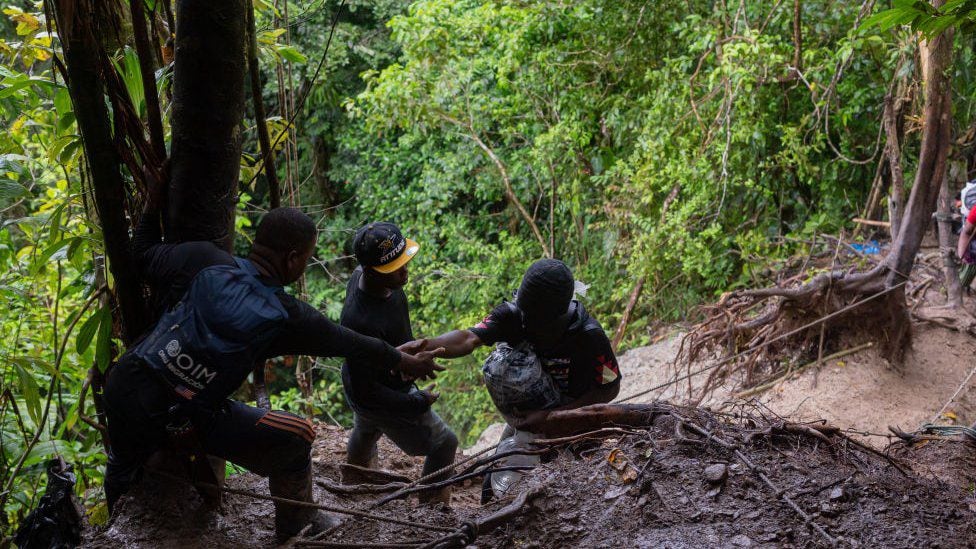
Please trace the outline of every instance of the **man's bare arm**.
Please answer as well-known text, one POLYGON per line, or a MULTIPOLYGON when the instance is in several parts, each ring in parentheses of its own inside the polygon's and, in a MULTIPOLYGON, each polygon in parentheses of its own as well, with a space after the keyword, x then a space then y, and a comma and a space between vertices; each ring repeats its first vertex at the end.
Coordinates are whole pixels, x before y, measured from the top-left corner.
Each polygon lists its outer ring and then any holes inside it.
POLYGON ((478 347, 484 344, 482 340, 470 330, 455 330, 436 337, 428 339, 426 344, 425 349, 435 349, 442 348, 445 350, 439 356, 442 358, 455 358, 469 355, 478 347))
POLYGON ((960 233, 957 248, 957 257, 961 259, 966 253, 970 242, 974 234, 975 225, 966 221, 960 233))

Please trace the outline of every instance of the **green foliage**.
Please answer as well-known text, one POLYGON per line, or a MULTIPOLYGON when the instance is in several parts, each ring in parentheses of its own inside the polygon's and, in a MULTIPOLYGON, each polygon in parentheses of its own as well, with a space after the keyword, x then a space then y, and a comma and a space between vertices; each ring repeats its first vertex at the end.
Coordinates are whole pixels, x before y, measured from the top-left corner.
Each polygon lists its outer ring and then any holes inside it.
MULTIPOLYGON (((610 332, 616 327, 637 280, 646 284, 622 347, 648 342, 653 324, 692 318, 695 305, 729 289, 763 283, 771 265, 805 249, 814 235, 843 231, 864 203, 880 160, 878 128, 883 100, 893 80, 914 86, 916 41, 901 26, 931 36, 950 26, 970 30, 976 1, 952 0, 936 11, 927 2, 898 0, 857 27, 860 2, 803 1, 801 49, 795 44, 789 2, 660 1, 352 0, 346 2, 321 73, 315 72, 340 1, 256 2, 260 65, 271 140, 276 143, 279 177, 321 225, 317 258, 306 279, 309 301, 337 320, 352 267, 348 241, 355 228, 370 220, 391 220, 422 245, 407 287, 414 332, 421 337, 472 326, 514 290, 526 266, 546 254, 564 259, 591 288, 583 302, 610 332), (293 124, 282 106, 306 98, 293 124)), ((4 8, 0 31, 0 267, 0 480, 6 524, 15 525, 43 490, 43 461, 65 455, 80 471, 79 492, 95 502, 104 455, 80 394, 89 368, 105 371, 114 346, 112 302, 101 298, 102 241, 85 192, 82 148, 68 91, 51 74, 57 46, 38 7, 22 2, 4 8)), ((481 384, 480 363, 488 350, 481 348, 474 356, 452 361, 438 380, 442 397, 435 407, 467 444, 497 417, 481 384)), ((352 418, 342 395, 337 359, 317 362, 312 396, 301 395, 285 359, 271 390, 274 406, 348 425, 352 418)), ((247 118, 236 229, 242 254, 267 201, 267 180, 258 173, 260 155, 253 118, 247 118)), ((973 45, 958 37, 953 82, 957 124, 969 126, 976 100, 973 45)), ((139 114, 147 112, 138 59, 130 45, 121 44, 112 59, 139 114)), ((910 181, 918 138, 909 126, 903 144, 906 178, 910 181)), ((165 114, 171 66, 156 72, 165 114)), ((104 521, 104 506, 93 505, 90 515, 104 521)))
POLYGON ((863 28, 875 27, 886 30, 905 25, 929 38, 934 37, 949 27, 956 27, 966 34, 971 34, 976 26, 976 0, 948 0, 939 8, 934 7, 930 2, 919 0, 893 0, 891 8, 877 13, 863 22, 863 28))

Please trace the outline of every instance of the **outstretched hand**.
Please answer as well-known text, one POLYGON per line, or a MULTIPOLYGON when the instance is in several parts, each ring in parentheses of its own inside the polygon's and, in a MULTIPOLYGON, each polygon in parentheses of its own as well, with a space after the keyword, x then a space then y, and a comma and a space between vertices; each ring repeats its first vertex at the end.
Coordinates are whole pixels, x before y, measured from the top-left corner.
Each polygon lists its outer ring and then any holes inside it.
POLYGON ((397 371, 411 379, 432 379, 436 378, 436 371, 445 371, 445 368, 435 363, 433 359, 444 353, 445 349, 441 347, 427 351, 419 351, 411 354, 401 349, 401 359, 397 367, 397 371))
POLYGON ((432 383, 420 391, 420 393, 427 401, 428 405, 432 405, 438 400, 440 396, 440 392, 435 392, 436 387, 436 383, 432 383))
POLYGON ((415 340, 402 344, 396 348, 403 353, 414 355, 421 351, 425 350, 428 342, 427 338, 423 338, 415 340))

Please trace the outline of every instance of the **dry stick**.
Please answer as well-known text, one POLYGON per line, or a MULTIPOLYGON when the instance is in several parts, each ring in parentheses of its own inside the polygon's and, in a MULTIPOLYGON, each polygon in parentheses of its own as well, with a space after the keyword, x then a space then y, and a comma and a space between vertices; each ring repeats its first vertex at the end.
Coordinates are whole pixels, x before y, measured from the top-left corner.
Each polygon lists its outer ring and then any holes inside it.
POLYGON ((767 390, 781 382, 785 381, 806 369, 819 363, 825 362, 846 356, 864 350, 873 346, 874 342, 870 342, 842 351, 824 357, 820 360, 813 361, 791 371, 773 380, 758 386, 734 394, 733 396, 740 399, 749 397, 767 390))
POLYGON ((965 378, 950 398, 933 418, 930 423, 933 423, 938 420, 963 389, 967 386, 976 372, 976 365, 965 378))
POLYGON ((645 277, 640 277, 631 294, 627 305, 613 338, 613 348, 617 350, 623 338, 632 313, 637 303, 643 289, 645 282, 645 277))
POLYGON ((886 228, 890 228, 891 224, 890 222, 871 220, 856 217, 852 219, 853 222, 865 225, 886 228))
MULTIPOLYGON (((444 473, 451 471, 456 467, 470 462, 479 457, 497 448, 499 444, 495 444, 484 449, 462 460, 456 461, 452 464, 419 478, 403 487, 402 490, 408 489, 418 485, 424 482, 432 479, 444 473)), ((382 503, 373 503, 368 507, 371 508, 378 507, 382 503)))
POLYGON ((545 486, 536 486, 522 493, 508 505, 489 516, 472 523, 467 523, 459 529, 449 535, 433 541, 421 547, 421 549, 431 549, 443 547, 463 547, 473 542, 479 534, 487 533, 521 513, 523 508, 539 497, 544 496, 546 492, 545 486))
POLYGON ((784 491, 777 487, 759 466, 754 463, 741 451, 739 446, 717 436, 708 430, 684 418, 675 412, 671 412, 672 417, 708 440, 713 441, 727 450, 731 450, 736 457, 764 482, 774 494, 781 499, 801 517, 806 525, 812 528, 818 533, 832 546, 836 546, 836 540, 826 532, 824 528, 814 521, 812 517, 800 508, 784 491))
POLYGON ((616 401, 622 403, 674 384, 702 373, 712 370, 751 353, 824 322, 908 284, 907 279, 892 286, 842 308, 832 313, 811 322, 803 326, 764 342, 757 346, 749 348, 741 352, 721 360, 715 364, 705 367, 656 386, 616 401))
POLYGON ((459 475, 446 480, 429 484, 425 484, 402 490, 397 495, 397 499, 409 496, 410 494, 429 490, 434 490, 462 482, 467 479, 497 472, 514 471, 525 471, 534 469, 534 466, 506 466, 490 469, 482 469, 459 475))
POLYGON ((554 445, 570 443, 581 439, 604 434, 615 434, 634 435, 639 434, 643 431, 637 431, 629 429, 625 429, 616 427, 603 428, 593 431, 565 437, 550 439, 538 439, 530 442, 534 445, 554 445))

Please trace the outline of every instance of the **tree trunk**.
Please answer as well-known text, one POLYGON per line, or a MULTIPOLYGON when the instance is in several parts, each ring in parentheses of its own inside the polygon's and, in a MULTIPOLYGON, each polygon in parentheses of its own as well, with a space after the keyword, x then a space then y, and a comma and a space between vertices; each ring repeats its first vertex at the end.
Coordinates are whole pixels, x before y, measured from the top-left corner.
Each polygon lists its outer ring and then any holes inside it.
MULTIPOLYGON (((951 92, 948 71, 951 64, 953 32, 950 28, 931 40, 923 40, 920 45, 924 98, 922 117, 922 139, 917 169, 911 193, 901 220, 901 228, 892 246, 892 251, 886 259, 886 265, 889 269, 886 285, 891 286, 902 280, 906 279, 912 268, 925 232, 928 227, 942 183, 946 175, 948 151, 951 145, 951 92)), ((943 0, 933 0, 932 5, 937 8, 943 4, 943 0)))
POLYGON ((229 251, 232 247, 242 139, 241 128, 244 106, 245 49, 246 41, 246 0, 179 0, 177 7, 177 27, 172 117, 171 174, 167 239, 172 242, 195 240, 214 241, 229 251))
POLYGON ((882 123, 886 136, 885 154, 888 162, 890 177, 889 211, 890 229, 891 239, 895 240, 900 232, 901 220, 904 210, 904 176, 902 166, 901 137, 902 137, 900 119, 902 115, 902 109, 899 103, 896 107, 896 99, 890 94, 885 97, 882 123))
POLYGON ((110 119, 104 98, 105 82, 99 67, 103 52, 98 38, 104 30, 94 5, 97 0, 57 0, 54 4, 58 30, 64 53, 69 81, 68 86, 78 126, 82 136, 87 163, 91 172, 95 207, 104 238, 105 250, 115 283, 114 291, 120 308, 123 341, 130 342, 148 326, 148 312, 138 276, 129 249, 128 224, 125 213, 125 186, 120 168, 121 162, 113 140, 110 119))
MULTIPOLYGON (((263 160, 261 166, 265 174, 268 184, 269 205, 271 209, 280 207, 281 192, 278 177, 274 153, 267 128, 265 107, 264 107, 257 50, 256 30, 254 14, 253 1, 247 0, 247 25, 248 29, 247 60, 255 121, 263 160)), ((263 383, 263 363, 260 368, 263 383)), ((254 372, 257 377, 258 369, 254 372)))
POLYGON ((962 307, 962 288, 959 276, 959 265, 955 257, 956 240, 952 230, 952 224, 951 220, 953 215, 952 196, 949 183, 950 180, 954 182, 965 177, 965 161, 952 163, 948 177, 943 179, 939 196, 938 211, 937 215, 940 253, 943 259, 944 275, 946 280, 947 306, 954 308, 962 307))

